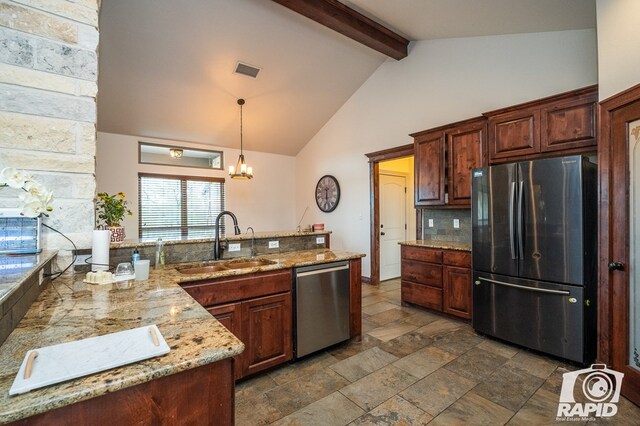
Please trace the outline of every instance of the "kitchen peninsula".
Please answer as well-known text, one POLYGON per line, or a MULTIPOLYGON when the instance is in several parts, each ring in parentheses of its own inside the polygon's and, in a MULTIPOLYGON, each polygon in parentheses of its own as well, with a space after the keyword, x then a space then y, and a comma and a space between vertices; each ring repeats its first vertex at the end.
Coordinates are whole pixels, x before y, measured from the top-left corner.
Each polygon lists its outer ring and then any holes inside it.
POLYGON ((14 331, 0 348, 0 423, 20 421, 47 423, 71 419, 80 424, 108 424, 169 422, 208 423, 213 419, 220 424, 233 424, 234 378, 234 359, 243 353, 245 345, 182 288, 186 283, 223 279, 227 281, 279 271, 289 271, 294 267, 348 260, 352 264, 350 288, 353 296, 350 326, 352 339, 360 337, 360 259, 362 254, 320 249, 265 255, 259 258, 269 260, 267 265, 189 275, 181 273, 175 268, 195 267, 202 264, 168 265, 164 268, 152 270, 149 280, 142 282, 117 283, 98 286, 83 283, 77 276, 63 276, 53 282, 43 291, 14 331), (26 352, 31 349, 130 329, 155 323, 171 349, 169 354, 15 396, 9 396, 9 390, 26 352))

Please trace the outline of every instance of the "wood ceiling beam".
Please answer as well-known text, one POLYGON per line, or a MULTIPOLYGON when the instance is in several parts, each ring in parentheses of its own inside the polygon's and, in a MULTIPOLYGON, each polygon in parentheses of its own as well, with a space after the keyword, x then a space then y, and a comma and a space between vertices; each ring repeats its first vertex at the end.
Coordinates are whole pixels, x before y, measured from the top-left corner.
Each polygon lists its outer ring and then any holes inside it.
POLYGON ((380 24, 370 19, 336 0, 272 0, 304 16, 388 56, 397 60, 405 58, 408 54, 408 40, 380 24))

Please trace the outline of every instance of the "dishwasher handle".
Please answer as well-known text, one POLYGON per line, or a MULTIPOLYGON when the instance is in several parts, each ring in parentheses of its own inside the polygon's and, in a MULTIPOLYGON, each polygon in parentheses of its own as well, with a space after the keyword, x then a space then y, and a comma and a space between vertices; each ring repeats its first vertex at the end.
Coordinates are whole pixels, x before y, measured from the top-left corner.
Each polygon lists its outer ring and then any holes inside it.
POLYGON ((297 278, 302 277, 322 274, 336 271, 347 270, 349 269, 349 265, 344 265, 342 266, 335 267, 320 269, 313 270, 311 271, 301 272, 297 272, 296 275, 297 278))

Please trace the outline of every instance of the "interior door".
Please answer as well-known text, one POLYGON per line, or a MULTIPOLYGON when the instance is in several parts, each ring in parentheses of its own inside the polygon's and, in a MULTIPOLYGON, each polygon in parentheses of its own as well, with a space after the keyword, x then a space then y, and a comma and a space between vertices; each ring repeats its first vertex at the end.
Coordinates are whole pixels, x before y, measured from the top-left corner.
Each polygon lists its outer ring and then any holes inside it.
POLYGON ((601 107, 600 190, 601 197, 600 222, 600 293, 599 297, 600 327, 599 341, 603 342, 599 348, 599 358, 609 363, 612 368, 625 374, 622 386, 622 393, 637 404, 640 404, 640 215, 640 85, 602 102, 601 107))
POLYGON ((406 223, 406 178, 402 176, 384 174, 380 173, 380 180, 380 279, 381 281, 399 277, 401 262, 399 242, 406 240, 406 231, 405 227, 406 223))

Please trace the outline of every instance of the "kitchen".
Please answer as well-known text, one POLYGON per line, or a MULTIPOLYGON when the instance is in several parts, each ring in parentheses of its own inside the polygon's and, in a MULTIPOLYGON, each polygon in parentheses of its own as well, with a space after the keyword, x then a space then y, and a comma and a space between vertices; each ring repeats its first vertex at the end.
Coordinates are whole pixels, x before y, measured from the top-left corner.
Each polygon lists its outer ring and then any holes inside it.
MULTIPOLYGON (((54 210, 43 222, 63 232, 82 250, 90 249, 94 221, 95 192, 124 193, 135 216, 125 217, 124 226, 130 237, 139 235, 138 181, 140 173, 185 175, 184 169, 138 163, 138 142, 223 151, 225 167, 212 175, 225 180, 226 208, 237 215, 244 239, 250 226, 257 231, 290 230, 318 222, 330 231, 327 247, 367 256, 361 259, 362 276, 375 282, 370 223, 370 174, 366 154, 413 143, 409 135, 502 108, 598 84, 598 101, 605 100, 637 84, 637 64, 631 53, 638 39, 631 21, 638 9, 631 1, 590 1, 592 24, 570 27, 542 25, 560 12, 542 15, 540 27, 496 33, 428 35, 412 34, 408 57, 396 62, 272 2, 243 2, 241 7, 216 14, 197 1, 188 9, 169 4, 154 18, 144 1, 127 10, 121 1, 102 1, 98 28, 98 7, 90 1, 36 7, 25 1, 3 2, 1 30, 9 51, 23 54, 3 57, 3 129, 1 166, 28 170, 55 192, 54 210), (308 36, 306 51, 318 52, 315 59, 283 55, 278 60, 313 79, 314 70, 319 92, 296 86, 296 75, 274 81, 270 92, 258 86, 262 81, 231 75, 238 60, 259 66, 266 82, 280 66, 262 57, 243 56, 243 48, 203 67, 224 68, 205 92, 196 90, 204 76, 180 61, 205 56, 189 40, 188 30, 176 31, 172 19, 185 15, 197 30, 219 27, 223 37, 203 32, 213 45, 235 44, 233 26, 240 22, 259 33, 246 37, 250 43, 268 33, 257 21, 278 34, 274 46, 285 41, 288 27, 300 38, 308 36), (255 175, 249 182, 231 179, 226 171, 240 155, 239 98, 244 98, 245 156, 255 175), (335 176, 342 193, 334 211, 323 213, 316 203, 316 184, 325 175, 335 176), (67 45, 79 46, 65 66, 55 48, 67 45), (207 109, 207 95, 221 87, 227 94, 214 96, 215 109, 207 109), (269 153, 258 144, 261 138, 282 146, 269 153), (284 84, 308 102, 273 90, 284 84), (63 32, 59 22, 78 23, 79 32, 63 32), (289 107, 269 116, 269 108, 280 103, 289 107), (339 91, 342 98, 327 100, 324 96, 339 91), (97 143, 95 133, 95 99, 97 92, 97 143), (332 73, 327 64, 349 70, 332 73), (331 56, 325 49, 333 44, 338 51, 331 56), (316 110, 306 107, 314 97, 316 110), (100 56, 93 55, 99 39, 100 56), (120 22, 110 27, 108 17, 120 22), (270 107, 264 101, 275 95, 270 107), (308 115, 294 115, 300 109, 308 115)), ((363 342, 343 352, 359 350, 392 363, 386 354, 412 356, 374 346, 367 332, 390 323, 379 317, 368 323, 369 316, 407 314, 415 324, 403 328, 408 335, 433 323, 450 328, 449 317, 433 317, 433 311, 400 306, 399 281, 363 287, 363 308, 363 342)), ((267 383, 287 386, 298 375, 274 372, 238 383, 236 421, 246 405, 262 408, 276 420, 305 410, 296 403, 275 405, 258 390, 267 383)), ((348 380, 333 369, 321 372, 332 384, 320 407, 348 407, 353 414, 375 410, 365 401, 357 404, 340 392, 348 380)), ((58 266, 66 267, 70 260, 69 243, 55 232, 44 229, 44 249, 59 250, 58 266)), ((339 360, 334 354, 322 354, 316 363, 308 360, 290 366, 295 372, 321 374, 313 368, 339 360)), ((613 244, 614 235, 599 235, 600 253, 612 243, 614 254, 608 261, 625 263, 624 243, 613 244)), ((453 322, 461 341, 473 341, 468 323, 453 322)), ((597 359, 615 365, 612 359, 622 360, 610 344, 597 359)), ((599 304, 606 316, 622 311, 612 299, 599 304)), ((483 402, 488 400, 472 392, 459 404, 483 402)), ((429 412, 407 401, 405 413, 429 412)), ((453 404, 430 413, 434 417, 458 408, 453 404)), ((2 206, 13 206, 4 189, 0 191, 2 206)), ((154 259, 154 245, 143 250, 142 258, 154 259)), ((357 382, 370 376, 350 376, 343 367, 335 367, 357 382)), ((634 406, 621 400, 619 415, 634 406)), ((348 2, 355 7, 367 11, 365 2, 348 2)), ((167 242, 168 267, 175 259, 167 242)), ((16 369, 5 379, 10 387, 17 373, 16 369)), ((268 42, 250 52, 269 51, 268 42)), ((377 11, 392 25, 392 14, 377 11)), ((620 288, 622 278, 614 277, 611 285, 620 288)), ((598 279, 603 292, 610 278, 598 279)), ((607 329, 599 335, 621 338, 607 329)), ((379 330, 378 337, 390 337, 387 330, 379 330)), ((602 154, 603 138, 598 139, 598 152, 602 154)), ((630 369, 624 380, 633 383, 630 369)), ((188 171, 199 177, 209 172, 188 171)), ((599 164, 617 159, 598 158, 599 164)), ((13 362, 22 362, 24 351, 13 362)), ((269 235, 262 242, 268 249, 269 235)))

